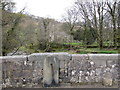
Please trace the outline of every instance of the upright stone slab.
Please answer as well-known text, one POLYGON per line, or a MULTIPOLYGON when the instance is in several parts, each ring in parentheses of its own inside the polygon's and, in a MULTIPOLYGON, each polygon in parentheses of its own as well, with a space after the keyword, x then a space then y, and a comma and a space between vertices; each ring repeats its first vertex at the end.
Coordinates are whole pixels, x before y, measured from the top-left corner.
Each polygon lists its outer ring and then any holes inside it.
MULTIPOLYGON (((61 53, 34 53, 28 56, 28 60, 36 62, 35 63, 34 69, 35 69, 33 73, 33 75, 36 80, 35 81, 41 78, 43 80, 42 77, 43 79, 43 73, 40 72, 43 71, 44 64, 44 60, 45 60, 47 56, 51 55, 57 57, 57 59, 61 61, 61 62, 64 61, 69 61, 70 59, 69 54, 64 52, 59 52, 61 53)), ((62 64, 62 67, 60 66, 61 69, 63 66, 62 64)), ((42 81, 38 82, 41 83, 42 81)), ((60 65, 61 65, 61 64, 60 63, 60 65)))
POLYGON ((2 89, 2 57, 0 57, 0 90, 2 89))
POLYGON ((55 86, 59 84, 59 59, 58 61, 57 57, 54 56, 56 55, 50 55, 46 56, 46 58, 44 59, 43 72, 43 83, 44 87, 46 87, 55 86))

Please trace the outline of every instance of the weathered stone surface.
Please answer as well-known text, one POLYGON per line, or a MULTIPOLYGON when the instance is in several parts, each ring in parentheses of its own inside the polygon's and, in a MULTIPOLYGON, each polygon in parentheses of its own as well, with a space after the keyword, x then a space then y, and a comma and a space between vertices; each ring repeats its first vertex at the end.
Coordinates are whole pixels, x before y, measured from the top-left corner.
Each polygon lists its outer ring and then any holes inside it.
POLYGON ((0 57, 0 90, 2 89, 2 57, 0 57))
POLYGON ((71 54, 60 52, 62 53, 51 53, 56 56, 55 57, 59 58, 58 59, 58 60, 62 60, 67 61, 71 60, 72 58, 71 54))
POLYGON ((116 64, 116 60, 107 60, 106 62, 106 66, 112 68, 113 65, 116 64))
POLYGON ((47 60, 45 58, 44 62, 43 75, 43 84, 51 85, 53 77, 52 76, 52 69, 47 60))
POLYGON ((102 82, 103 72, 103 67, 98 67, 100 68, 96 68, 96 71, 95 82, 102 82))
POLYGON ((60 68, 63 69, 65 68, 65 60, 61 60, 59 61, 60 63, 60 68))
POLYGON ((110 71, 106 71, 103 76, 103 85, 108 86, 112 86, 113 84, 113 80, 112 73, 110 71))
POLYGON ((50 55, 54 55, 60 60, 69 60, 71 55, 67 53, 61 52, 59 53, 34 53, 28 56, 28 59, 31 60, 44 60, 46 56, 50 55))
POLYGON ((76 82, 76 78, 74 77, 73 76, 70 80, 70 82, 75 83, 76 82))
POLYGON ((60 60, 67 61, 65 60, 70 60, 71 59, 71 55, 67 53, 61 53, 63 52, 59 53, 34 53, 28 56, 28 60, 33 61, 38 61, 35 63, 41 64, 39 66, 43 67, 43 61, 45 60, 46 56, 52 55, 56 57, 60 60))
POLYGON ((95 82, 96 71, 95 70, 91 70, 89 76, 89 82, 95 82))
POLYGON ((45 57, 49 54, 47 53, 34 53, 28 56, 28 58, 29 61, 34 61, 37 68, 38 67, 43 68, 43 62, 45 59, 45 57))
POLYGON ((100 65, 105 66, 106 65, 106 61, 109 60, 118 60, 118 54, 88 54, 90 61, 91 59, 94 63, 95 62, 97 67, 102 66, 100 65))
POLYGON ((81 60, 79 61, 84 60, 89 60, 89 56, 86 54, 72 54, 72 60, 81 60))
POLYGON ((19 61, 23 61, 27 60, 27 55, 17 55, 15 56, 6 56, 2 57, 2 62, 7 61, 13 61, 14 62, 19 61))
POLYGON ((30 87, 34 86, 35 85, 43 85, 43 83, 51 84, 54 79, 54 83, 59 83, 59 79, 61 83, 68 83, 72 82, 73 83, 77 83, 103 82, 103 85, 109 86, 113 85, 113 81, 116 85, 117 84, 118 74, 118 54, 84 54, 80 55, 78 54, 58 53, 35 53, 28 56, 23 55, 21 56, 10 56, 0 57, 0 67, 2 66, 1 70, 3 78, 2 85, 5 87, 24 87, 29 84, 31 85, 30 87), (105 73, 109 70, 109 74, 105 73), (107 77, 110 76, 112 77, 107 77), (52 63, 52 67, 51 65, 52 63))
POLYGON ((94 59, 93 60, 95 59, 102 60, 118 60, 118 55, 120 54, 88 54, 90 60, 94 59))
POLYGON ((47 86, 51 86, 55 84, 55 85, 59 83, 59 61, 55 56, 51 55, 50 55, 46 57, 44 61, 43 74, 43 83, 45 87, 47 86))

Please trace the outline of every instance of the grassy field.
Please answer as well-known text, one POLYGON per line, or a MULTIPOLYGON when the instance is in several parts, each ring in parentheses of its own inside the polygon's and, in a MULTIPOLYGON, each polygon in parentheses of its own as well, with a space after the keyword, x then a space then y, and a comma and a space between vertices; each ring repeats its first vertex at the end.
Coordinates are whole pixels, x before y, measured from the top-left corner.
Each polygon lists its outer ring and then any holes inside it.
POLYGON ((118 53, 118 50, 110 49, 104 49, 100 50, 99 48, 89 48, 83 49, 85 48, 81 49, 78 49, 80 50, 76 53, 85 54, 90 53, 94 53, 107 54, 114 54, 118 53))
POLYGON ((86 54, 90 53, 95 54, 117 54, 118 52, 118 50, 111 49, 107 49, 103 48, 105 49, 93 48, 86 48, 74 49, 70 49, 72 50, 65 48, 56 48, 56 50, 55 48, 53 52, 67 52, 73 54, 86 54))
MULTIPOLYGON (((73 50, 73 51, 68 51, 68 52, 74 52, 74 53, 78 53, 78 54, 87 54, 87 53, 99 53, 99 54, 117 54, 118 53, 118 50, 114 49, 114 48, 103 48, 103 49, 99 49, 98 47, 96 47, 97 46, 97 43, 93 43, 92 45, 88 45, 89 46, 89 48, 85 48, 84 45, 82 43, 64 43, 65 45, 72 45, 73 47, 79 47, 77 49, 75 49, 75 51, 73 50), (90 46, 92 47, 91 49, 90 46), (94 47, 96 47, 95 49, 94 47), (93 47, 92 46, 93 46, 93 47)), ((107 42, 106 43, 104 43, 104 46, 107 46, 108 44, 107 42)), ((108 47, 110 47, 108 46, 108 47)))
MULTIPOLYGON (((62 45, 64 46, 60 45, 62 46, 54 45, 51 50, 51 51, 48 52, 67 52, 71 54, 117 54, 118 52, 119 51, 113 48, 106 48, 100 49, 97 47, 93 48, 95 47, 89 48, 91 47, 87 48, 83 47, 82 44, 83 43, 66 43, 64 44, 69 46, 66 46, 62 45), (72 45, 72 47, 71 49, 69 45, 72 45)), ((23 47, 22 46, 20 50, 28 54, 35 53, 39 53, 46 52, 44 50, 40 50, 36 48, 31 49, 29 48, 23 47)))
MULTIPOLYGON (((77 43, 63 43, 66 45, 70 45, 79 46, 83 46, 85 45, 81 42, 77 43)), ((109 42, 105 41, 107 42, 103 42, 103 46, 109 46, 112 45, 110 46, 114 45, 113 42, 109 42)), ((94 44, 88 45, 89 46, 98 46, 97 42, 92 43, 94 44)))

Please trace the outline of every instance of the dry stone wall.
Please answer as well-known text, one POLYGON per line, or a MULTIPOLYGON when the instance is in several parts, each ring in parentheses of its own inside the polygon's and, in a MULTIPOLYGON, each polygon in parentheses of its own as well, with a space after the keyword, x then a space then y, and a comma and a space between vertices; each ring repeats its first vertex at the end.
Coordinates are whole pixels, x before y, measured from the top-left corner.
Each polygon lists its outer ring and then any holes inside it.
POLYGON ((49 78, 52 78, 53 78, 52 76, 48 75, 45 72, 50 73, 50 69, 51 71, 51 75, 53 75, 52 73, 54 73, 54 77, 55 82, 57 82, 57 84, 61 85, 61 83, 78 83, 82 84, 93 83, 100 83, 107 86, 110 86, 118 84, 118 54, 77 54, 59 53, 34 53, 30 55, 14 56, 8 56, 0 57, 0 61, 2 61, 2 71, 1 69, 2 75, 2 86, 3 88, 10 87, 32 87, 39 86, 43 87, 45 82, 50 83, 52 79, 49 78), (50 66, 48 65, 52 65, 53 63, 53 72, 52 70, 50 66), (52 58, 50 57, 51 55, 52 57, 52 58), (48 79, 50 80, 48 81, 47 81, 48 79), (52 59, 53 57, 53 61, 52 59))

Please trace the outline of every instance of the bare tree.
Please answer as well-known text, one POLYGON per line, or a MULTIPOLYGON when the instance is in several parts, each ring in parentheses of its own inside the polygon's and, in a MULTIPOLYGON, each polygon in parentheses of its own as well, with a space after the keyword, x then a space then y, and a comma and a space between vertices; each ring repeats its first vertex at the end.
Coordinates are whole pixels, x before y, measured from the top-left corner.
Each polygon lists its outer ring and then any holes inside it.
POLYGON ((16 14, 11 11, 12 10, 13 10, 15 4, 14 4, 15 3, 10 1, 12 0, 3 0, 2 5, 3 3, 2 12, 2 28, 3 26, 2 33, 2 38, 3 36, 2 40, 3 38, 2 43, 2 54, 5 55, 12 50, 15 50, 13 49, 17 48, 15 51, 19 49, 18 48, 19 44, 21 47, 21 44, 16 43, 15 45, 16 41, 18 42, 19 41, 15 39, 18 37, 17 36, 15 30, 18 25, 19 24, 22 17, 22 12, 23 14, 24 9, 19 12, 16 14), (14 5, 11 6, 12 3, 14 5))
POLYGON ((118 25, 118 38, 117 36, 118 42, 119 47, 120 45, 120 0, 118 3, 118 13, 117 11, 118 15, 118 21, 117 19, 118 25))
POLYGON ((53 24, 53 20, 49 18, 42 18, 41 23, 42 21, 42 28, 41 29, 45 32, 41 34, 44 34, 44 40, 45 44, 44 42, 45 47, 45 51, 49 51, 51 48, 50 44, 51 40, 50 42, 51 39, 50 32, 52 28, 53 24))
POLYGON ((95 34, 98 34, 97 35, 97 41, 99 45, 99 48, 103 48, 103 33, 104 27, 103 29, 104 23, 104 17, 106 13, 104 9, 106 7, 106 3, 102 1, 95 1, 93 0, 92 2, 88 2, 84 1, 86 2, 81 2, 81 0, 76 0, 75 5, 76 3, 77 7, 79 10, 80 17, 82 17, 82 19, 83 19, 85 23, 85 28, 84 26, 85 30, 86 33, 86 29, 89 29, 91 32, 93 37, 95 37, 95 34), (93 27, 97 32, 97 33, 95 33, 93 29, 93 31, 92 32, 93 27))
MULTIPOLYGON (((68 27, 68 32, 70 35, 70 42, 74 42, 71 40, 73 40, 72 36, 73 32, 74 29, 78 18, 78 13, 77 8, 73 7, 69 9, 68 8, 67 12, 63 18, 66 23, 68 27)), ((72 46, 70 44, 70 49, 72 49, 72 46)))
POLYGON ((1 9, 5 11, 5 10, 10 12, 13 11, 14 7, 15 7, 15 3, 11 0, 2 0, 1 2, 1 6, 0 7, 3 8, 1 9))
POLYGON ((95 33, 93 29, 94 25, 95 27, 96 31, 98 27, 97 26, 97 20, 96 9, 95 4, 93 7, 93 4, 89 2, 84 2, 84 3, 79 0, 77 0, 75 3, 77 9, 78 7, 79 12, 78 10, 79 14, 80 17, 78 18, 81 18, 83 20, 84 24, 84 39, 85 37, 84 42, 86 46, 88 43, 88 39, 87 41, 88 37, 87 39, 88 33, 87 35, 88 31, 88 29, 91 33, 93 38, 95 38, 95 33))
POLYGON ((114 46, 117 47, 117 27, 116 29, 117 16, 116 12, 117 6, 117 1, 113 1, 115 2, 113 4, 107 1, 107 5, 108 7, 107 11, 111 16, 112 25, 113 31, 113 38, 114 46))
POLYGON ((99 48, 103 48, 103 25, 104 15, 104 11, 105 3, 103 2, 98 2, 97 4, 98 12, 99 26, 99 32, 98 30, 99 36, 99 48))

